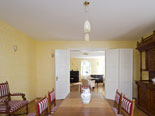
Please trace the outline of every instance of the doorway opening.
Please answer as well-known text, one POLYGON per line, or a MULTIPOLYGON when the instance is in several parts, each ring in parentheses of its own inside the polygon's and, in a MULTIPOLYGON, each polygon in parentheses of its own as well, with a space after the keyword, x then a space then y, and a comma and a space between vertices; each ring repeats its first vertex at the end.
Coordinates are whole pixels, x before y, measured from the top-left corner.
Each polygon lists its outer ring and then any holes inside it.
MULTIPOLYGON (((88 81, 87 85, 88 84, 89 84, 91 88, 91 90, 98 92, 103 92, 104 95, 104 91, 105 69, 105 50, 70 50, 70 88, 71 92, 74 85, 75 86, 85 84, 85 81, 88 81)), ((76 89, 78 90, 78 86, 76 89)), ((72 91, 75 91, 75 87, 74 90, 72 91)))
POLYGON ((116 89, 118 89, 123 93, 130 99, 132 99, 132 93, 133 73, 133 49, 127 48, 121 48, 119 49, 114 49, 106 50, 106 64, 105 61, 105 50, 102 49, 98 50, 87 49, 87 50, 76 49, 60 50, 55 50, 55 71, 56 91, 56 99, 65 99, 70 92, 70 85, 79 84, 83 82, 82 80, 85 79, 89 80, 91 82, 91 86, 95 91, 100 92, 100 88, 99 90, 100 84, 102 88, 101 90, 104 94, 107 99, 111 99, 114 100, 115 96, 116 89), (81 62, 84 60, 87 65, 85 66, 82 65, 82 67, 86 67, 85 68, 81 70, 81 62), (105 71, 105 64, 106 66, 106 74, 105 71), (91 63, 86 63, 86 61, 90 62, 91 63), (106 82, 105 79, 105 73, 106 75, 106 82), (105 89, 104 87, 105 84, 105 89))

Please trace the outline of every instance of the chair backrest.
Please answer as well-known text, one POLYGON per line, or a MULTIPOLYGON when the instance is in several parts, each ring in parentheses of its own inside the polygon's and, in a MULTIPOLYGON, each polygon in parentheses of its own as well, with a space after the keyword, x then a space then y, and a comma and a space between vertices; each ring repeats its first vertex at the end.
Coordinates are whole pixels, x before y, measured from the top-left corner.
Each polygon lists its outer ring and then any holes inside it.
POLYGON ((51 111, 52 105, 56 106, 56 99, 55 94, 55 90, 54 89, 50 92, 48 92, 48 97, 49 107, 49 111, 51 111))
POLYGON ((6 83, 0 83, 0 98, 4 97, 9 95, 10 93, 8 82, 4 82, 6 83))
POLYGON ((46 115, 44 116, 48 115, 48 101, 47 97, 45 97, 43 98, 36 103, 36 116, 37 116, 46 115))
POLYGON ((89 86, 89 83, 87 79, 82 79, 82 85, 85 86, 89 86))
POLYGON ((122 99, 122 105, 121 110, 121 114, 123 114, 123 116, 133 116, 135 104, 135 100, 132 100, 132 101, 127 98, 124 96, 122 99))
POLYGON ((82 92, 82 89, 89 89, 87 88, 91 89, 90 85, 80 85, 80 92, 82 92))
POLYGON ((114 107, 116 107, 118 111, 119 114, 121 111, 121 105, 122 97, 122 93, 118 93, 120 92, 117 90, 115 96, 114 107))

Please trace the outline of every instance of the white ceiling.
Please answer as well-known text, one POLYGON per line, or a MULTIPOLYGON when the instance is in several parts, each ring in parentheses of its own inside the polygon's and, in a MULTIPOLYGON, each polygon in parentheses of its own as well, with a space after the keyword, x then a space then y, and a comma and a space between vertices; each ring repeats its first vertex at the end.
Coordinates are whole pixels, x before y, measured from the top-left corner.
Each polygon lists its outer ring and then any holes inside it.
MULTIPOLYGON (((83 40, 84 36, 83 29, 83 24, 86 19, 85 9, 83 5, 84 0, 0 0, 0 19, 16 28, 37 40, 58 40, 62 41, 71 40, 83 40)), ((155 29, 155 0, 89 0, 90 4, 88 12, 89 14, 89 19, 91 23, 92 29, 90 35, 90 40, 136 40, 145 35, 151 32, 155 29)))
POLYGON ((70 53, 71 58, 85 58, 90 59, 88 58, 95 59, 103 59, 105 56, 105 51, 100 51, 96 50, 98 51, 92 50, 94 51, 86 50, 71 50, 70 53))

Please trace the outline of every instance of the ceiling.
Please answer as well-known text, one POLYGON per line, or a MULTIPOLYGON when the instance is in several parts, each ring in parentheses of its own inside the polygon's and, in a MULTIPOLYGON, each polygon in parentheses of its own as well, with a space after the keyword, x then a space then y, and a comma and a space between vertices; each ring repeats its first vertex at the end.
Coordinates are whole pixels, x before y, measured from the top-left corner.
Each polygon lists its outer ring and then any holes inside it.
POLYGON ((105 51, 100 51, 96 50, 98 51, 94 50, 90 51, 91 50, 71 50, 70 53, 71 58, 85 58, 90 59, 88 58, 95 59, 103 59, 105 56, 105 51))
MULTIPOLYGON (((1 20, 9 24, 33 38, 39 40, 50 40, 65 41, 69 40, 74 41, 79 41, 84 39, 83 27, 84 21, 87 19, 85 9, 83 5, 84 0, 0 0, 0 20, 1 20)), ((155 29, 155 0, 90 0, 90 5, 88 11, 88 18, 91 23, 92 29, 90 35, 90 41, 101 40, 136 40, 147 34, 151 32, 155 29)))

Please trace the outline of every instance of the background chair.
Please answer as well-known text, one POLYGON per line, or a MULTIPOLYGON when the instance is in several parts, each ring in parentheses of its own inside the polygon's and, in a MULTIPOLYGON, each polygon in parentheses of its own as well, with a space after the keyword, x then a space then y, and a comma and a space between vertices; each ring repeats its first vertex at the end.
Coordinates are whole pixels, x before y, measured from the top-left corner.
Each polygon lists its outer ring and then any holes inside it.
POLYGON ((82 79, 82 85, 85 86, 89 86, 89 83, 87 79, 82 79))
POLYGON ((54 89, 50 92, 48 92, 48 96, 49 110, 49 114, 54 114, 54 113, 58 108, 58 106, 56 104, 56 100, 55 93, 54 89))
POLYGON ((121 110, 121 105, 122 97, 122 93, 118 93, 120 92, 117 90, 116 91, 115 99, 114 103, 114 107, 113 105, 112 109, 115 113, 116 115, 119 114, 120 114, 121 110))
POLYGON ((12 115, 23 115, 21 114, 14 114, 14 113, 23 107, 26 106, 26 112, 22 114, 28 114, 28 103, 30 102, 26 101, 25 94, 21 93, 15 93, 11 94, 9 88, 8 82, 5 83, 0 83, 0 114, 8 114, 9 116, 12 115), (11 100, 11 96, 22 96, 23 100, 11 100))
POLYGON ((95 80, 91 80, 88 78, 86 79, 82 79, 82 85, 85 86, 90 86, 90 88, 94 88, 95 86, 95 80))
POLYGON ((132 101, 125 97, 123 97, 122 100, 121 112, 122 113, 117 116, 133 116, 135 104, 135 100, 132 100, 132 101))
POLYGON ((88 85, 80 85, 80 94, 82 91, 82 89, 89 89, 87 88, 91 89, 92 88, 88 85))

